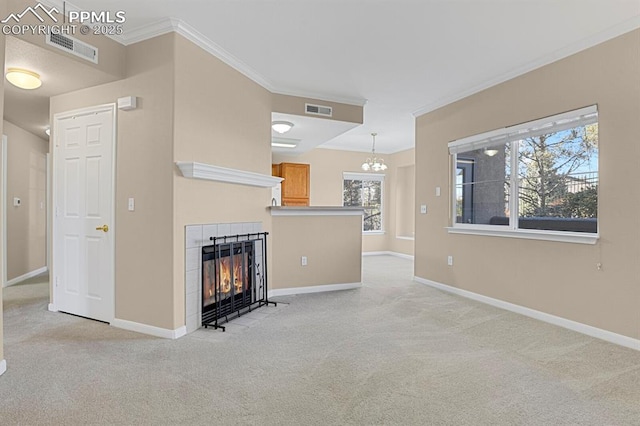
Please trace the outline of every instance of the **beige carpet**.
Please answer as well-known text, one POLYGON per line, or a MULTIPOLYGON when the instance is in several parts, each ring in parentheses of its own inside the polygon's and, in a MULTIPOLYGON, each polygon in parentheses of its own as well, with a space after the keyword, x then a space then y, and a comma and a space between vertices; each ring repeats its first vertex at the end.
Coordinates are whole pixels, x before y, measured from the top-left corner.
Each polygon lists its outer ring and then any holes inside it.
POLYGON ((47 285, 33 283, 4 289, 5 349, 8 370, 0 379, 0 425, 81 424, 338 425, 640 425, 640 353, 413 283, 411 261, 385 256, 364 258, 365 286, 358 290, 278 298, 291 304, 256 311, 254 315, 230 326, 228 333, 204 329, 175 341, 153 338, 68 315, 47 312, 47 285))

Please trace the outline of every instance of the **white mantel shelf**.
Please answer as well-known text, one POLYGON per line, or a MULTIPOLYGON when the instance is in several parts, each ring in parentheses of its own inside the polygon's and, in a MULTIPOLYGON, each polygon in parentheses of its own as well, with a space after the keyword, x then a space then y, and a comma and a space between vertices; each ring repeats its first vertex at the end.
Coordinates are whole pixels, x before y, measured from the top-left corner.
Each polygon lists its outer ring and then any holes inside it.
POLYGON ((189 178, 215 181, 236 184, 253 186, 267 188, 274 187, 282 182, 283 178, 235 169, 221 167, 203 163, 193 162, 175 162, 184 177, 189 178))
POLYGON ((322 206, 272 206, 269 207, 272 216, 360 216, 364 214, 364 209, 359 207, 322 206))

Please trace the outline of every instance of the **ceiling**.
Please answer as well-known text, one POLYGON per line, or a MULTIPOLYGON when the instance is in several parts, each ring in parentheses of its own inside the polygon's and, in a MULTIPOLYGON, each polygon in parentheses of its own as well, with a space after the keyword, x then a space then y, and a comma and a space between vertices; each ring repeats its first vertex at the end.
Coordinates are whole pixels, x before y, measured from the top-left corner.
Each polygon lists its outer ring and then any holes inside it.
POLYGON ((125 32, 120 41, 126 44, 134 41, 155 23, 171 18, 206 42, 247 75, 274 92, 298 95, 365 105, 364 125, 335 133, 322 147, 367 151, 371 149, 371 132, 377 132, 376 147, 378 152, 389 153, 414 147, 414 113, 428 111, 633 29, 640 27, 640 0, 288 0, 72 0, 73 5, 84 10, 126 11, 125 32))
POLYGON ((355 123, 330 120, 313 117, 272 112, 272 121, 286 121, 295 125, 285 134, 280 134, 272 130, 272 141, 288 144, 296 144, 295 148, 283 148, 273 147, 272 151, 279 154, 295 156, 311 150, 325 143, 360 125, 355 123))

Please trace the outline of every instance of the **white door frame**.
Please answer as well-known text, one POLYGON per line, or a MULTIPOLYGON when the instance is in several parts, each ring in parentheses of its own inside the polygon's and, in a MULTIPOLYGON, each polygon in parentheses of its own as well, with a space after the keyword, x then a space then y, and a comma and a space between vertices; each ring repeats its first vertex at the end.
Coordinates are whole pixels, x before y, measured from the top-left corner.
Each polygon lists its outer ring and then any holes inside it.
MULTIPOLYGON (((46 217, 45 229, 46 241, 45 260, 47 271, 51 272, 51 255, 52 233, 52 226, 51 226, 53 218, 52 212, 51 193, 52 165, 51 161, 52 157, 51 152, 46 153, 46 191, 45 195, 46 217)), ((50 152, 52 144, 49 141, 48 147, 50 152)), ((50 289, 50 295, 51 293, 51 287, 50 289)))
POLYGON ((1 209, 2 219, 2 264, 2 288, 7 286, 8 277, 7 272, 7 209, 6 205, 7 197, 7 153, 8 139, 6 135, 2 135, 2 145, 1 149, 2 161, 1 168, 2 166, 2 194, 0 198, 0 202, 2 203, 1 209))
POLYGON ((109 231, 113 231, 113 244, 110 255, 111 257, 112 275, 111 289, 113 292, 113 311, 111 316, 112 320, 115 318, 115 264, 116 226, 117 226, 115 206, 116 202, 116 172, 117 112, 116 103, 111 103, 59 113, 54 115, 52 130, 53 143, 51 147, 52 180, 51 185, 52 228, 50 277, 51 299, 52 303, 48 305, 50 311, 58 311, 56 301, 57 296, 55 278, 55 258, 56 254, 55 249, 58 233, 56 226, 57 207, 58 195, 55 190, 58 178, 55 166, 56 162, 56 148, 58 145, 59 124, 61 120, 75 116, 110 111, 113 117, 112 148, 112 163, 111 172, 112 194, 111 204, 112 224, 109 231))

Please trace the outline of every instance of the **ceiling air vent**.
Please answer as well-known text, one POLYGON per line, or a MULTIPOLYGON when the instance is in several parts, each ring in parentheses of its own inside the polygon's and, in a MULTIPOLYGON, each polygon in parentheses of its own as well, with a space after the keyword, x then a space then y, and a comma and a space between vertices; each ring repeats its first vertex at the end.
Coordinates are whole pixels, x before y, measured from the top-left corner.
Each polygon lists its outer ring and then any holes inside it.
POLYGON ((332 107, 324 106, 309 104, 305 104, 305 112, 308 114, 319 115, 327 117, 331 117, 332 115, 332 107))
POLYGON ((98 49, 95 47, 71 37, 58 34, 51 34, 46 35, 46 43, 52 46, 97 64, 98 62, 98 49))

